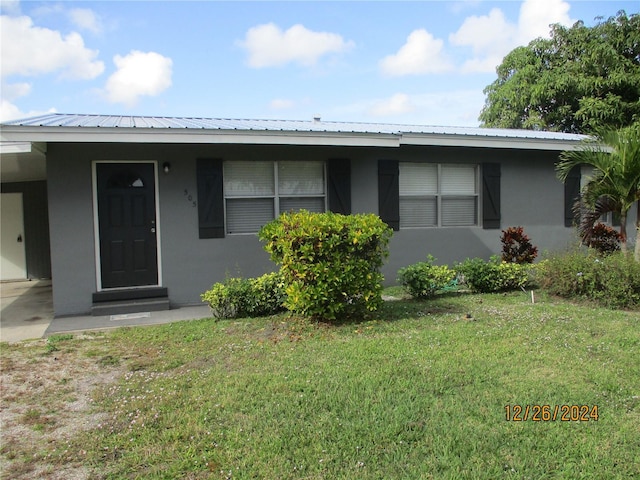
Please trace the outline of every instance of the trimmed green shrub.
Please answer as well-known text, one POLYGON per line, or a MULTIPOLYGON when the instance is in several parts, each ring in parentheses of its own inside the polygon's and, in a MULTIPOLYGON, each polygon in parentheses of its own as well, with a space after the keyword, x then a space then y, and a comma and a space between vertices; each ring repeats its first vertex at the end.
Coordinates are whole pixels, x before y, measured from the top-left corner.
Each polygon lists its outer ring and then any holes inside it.
POLYGON ((600 255, 590 248, 589 251, 577 250, 554 255, 542 262, 539 267, 539 285, 552 294, 567 298, 581 298, 595 301, 601 305, 611 308, 632 308, 640 306, 640 262, 635 261, 632 254, 625 254, 621 252, 615 252, 605 256, 600 255))
POLYGON ((266 243, 265 248, 275 263, 280 265, 286 288, 287 299, 285 305, 290 311, 318 319, 335 319, 340 316, 360 316, 378 309, 382 303, 382 276, 379 269, 388 253, 388 243, 393 232, 377 215, 342 215, 334 213, 312 213, 303 210, 299 212, 285 213, 263 227, 259 233, 259 238, 266 243))
POLYGON ((286 297, 284 283, 279 273, 269 273, 260 277, 248 279, 244 278, 228 278, 223 282, 214 284, 211 289, 201 295, 202 301, 209 304, 212 314, 216 318, 234 318, 250 316, 264 316, 274 314, 284 309, 284 301, 286 297))
POLYGON ((458 273, 462 275, 464 283, 473 291, 483 293, 487 293, 503 291, 515 290, 526 287, 530 282, 530 278, 534 268, 532 265, 507 262, 502 261, 499 256, 492 256, 488 262, 480 258, 468 259, 463 262, 456 265, 455 268, 458 273))
POLYGON ((248 279, 233 277, 235 278, 227 278, 224 282, 216 283, 207 291, 201 295, 202 301, 209 304, 213 317, 218 318, 235 318, 243 315, 245 308, 246 299, 249 294, 250 287, 248 279))
POLYGON ((445 265, 441 266, 432 265, 435 260, 433 256, 428 255, 426 261, 417 263, 401 269, 398 272, 398 281, 411 296, 417 298, 429 298, 435 296, 436 293, 449 285, 456 277, 456 272, 445 265))
POLYGON ((533 246, 528 236, 524 234, 523 227, 519 226, 517 227, 510 227, 502 231, 501 241, 502 245, 502 260, 505 262, 522 264, 527 263, 533 263, 537 255, 538 251, 537 247, 533 246))
POLYGON ((263 275, 259 277, 250 279, 250 287, 251 285, 250 295, 247 300, 247 314, 254 316, 267 316, 285 310, 284 304, 286 299, 285 285, 282 276, 279 271, 263 275))

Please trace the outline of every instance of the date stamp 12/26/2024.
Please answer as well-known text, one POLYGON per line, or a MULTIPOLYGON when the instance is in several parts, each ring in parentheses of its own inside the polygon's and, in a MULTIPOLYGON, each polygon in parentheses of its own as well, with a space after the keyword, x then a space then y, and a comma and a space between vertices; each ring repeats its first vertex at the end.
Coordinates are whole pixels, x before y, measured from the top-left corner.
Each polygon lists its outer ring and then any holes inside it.
POLYGON ((599 416, 598 405, 539 405, 535 404, 531 405, 505 405, 505 421, 524 422, 528 421, 541 422, 553 421, 574 422, 598 421, 599 416))

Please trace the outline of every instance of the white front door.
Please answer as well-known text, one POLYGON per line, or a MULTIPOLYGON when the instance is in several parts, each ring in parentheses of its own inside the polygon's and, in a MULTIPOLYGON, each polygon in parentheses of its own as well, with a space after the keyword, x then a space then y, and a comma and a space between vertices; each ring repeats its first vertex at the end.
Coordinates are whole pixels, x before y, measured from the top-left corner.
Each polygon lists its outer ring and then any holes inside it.
POLYGON ((1 258, 0 267, 0 280, 14 280, 27 278, 24 230, 23 203, 23 198, 22 193, 2 193, 0 196, 0 254, 1 258))

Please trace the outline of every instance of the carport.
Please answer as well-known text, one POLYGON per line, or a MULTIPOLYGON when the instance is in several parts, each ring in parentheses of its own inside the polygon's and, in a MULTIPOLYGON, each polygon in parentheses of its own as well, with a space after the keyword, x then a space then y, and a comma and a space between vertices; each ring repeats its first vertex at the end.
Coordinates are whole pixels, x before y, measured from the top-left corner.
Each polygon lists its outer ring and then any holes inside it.
POLYGON ((1 191, 0 206, 1 210, 0 269, 0 280, 51 279, 51 265, 46 173, 46 144, 27 142, 1 142, 0 147, 0 187, 1 191))

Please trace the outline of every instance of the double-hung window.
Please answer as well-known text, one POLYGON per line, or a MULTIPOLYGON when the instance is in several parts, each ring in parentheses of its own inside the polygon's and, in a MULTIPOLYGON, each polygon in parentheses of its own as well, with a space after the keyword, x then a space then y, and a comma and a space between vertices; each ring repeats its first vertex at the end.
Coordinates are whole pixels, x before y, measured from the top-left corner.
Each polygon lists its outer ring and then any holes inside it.
POLYGON ((224 189, 226 216, 226 230, 228 234, 241 233, 255 233, 264 225, 281 213, 303 209, 313 212, 324 212, 326 201, 325 162, 316 161, 228 161, 224 163, 224 189))
POLYGON ((465 164, 441 164, 401 162, 399 166, 399 188, 400 228, 406 228, 464 226, 474 226, 478 224, 478 166, 465 164))

